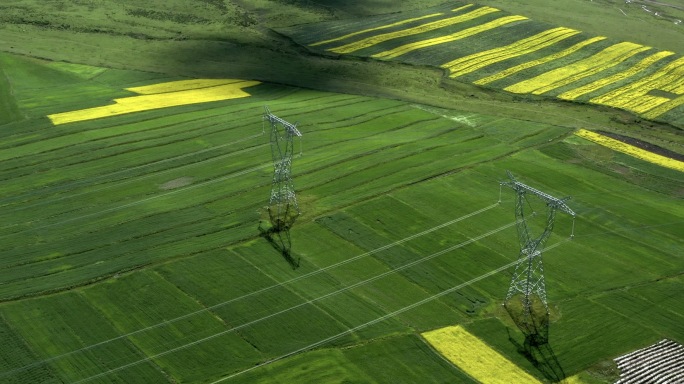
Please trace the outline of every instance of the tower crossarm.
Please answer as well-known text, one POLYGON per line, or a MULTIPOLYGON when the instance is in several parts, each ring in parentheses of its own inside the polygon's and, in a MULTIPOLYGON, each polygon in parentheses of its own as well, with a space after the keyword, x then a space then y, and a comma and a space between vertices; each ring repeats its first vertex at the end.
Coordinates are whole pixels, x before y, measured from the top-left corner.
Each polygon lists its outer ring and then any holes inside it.
POLYGON ((507 173, 511 179, 510 181, 502 182, 500 184, 510 187, 519 192, 528 192, 538 197, 552 207, 568 214, 574 217, 576 216, 575 212, 564 203, 571 197, 567 197, 560 199, 518 181, 514 178, 510 172, 507 173))
POLYGON ((263 117, 268 120, 273 124, 281 124, 285 128, 289 135, 301 137, 302 133, 296 128, 296 123, 294 124, 288 122, 283 119, 278 117, 270 112, 269 108, 265 106, 266 113, 263 117))

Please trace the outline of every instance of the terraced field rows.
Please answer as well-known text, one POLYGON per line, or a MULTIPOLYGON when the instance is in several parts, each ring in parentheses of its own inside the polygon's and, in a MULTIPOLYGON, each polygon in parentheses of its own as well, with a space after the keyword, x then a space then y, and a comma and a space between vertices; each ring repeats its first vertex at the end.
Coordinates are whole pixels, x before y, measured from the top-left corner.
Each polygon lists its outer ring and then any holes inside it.
POLYGON ((436 66, 447 70, 450 77, 515 93, 541 95, 611 106, 631 111, 646 118, 663 120, 681 126, 684 122, 684 74, 681 56, 668 51, 658 51, 654 48, 627 42, 613 42, 601 36, 587 36, 581 32, 562 27, 553 28, 517 15, 508 15, 492 7, 469 4, 455 9, 436 8, 404 15, 399 13, 393 20, 386 16, 361 20, 331 22, 289 28, 283 31, 302 44, 323 52, 371 57, 383 60, 397 60, 410 63, 436 66), (327 37, 322 42, 315 39, 321 34, 327 37), (337 32, 339 37, 327 38, 337 32))

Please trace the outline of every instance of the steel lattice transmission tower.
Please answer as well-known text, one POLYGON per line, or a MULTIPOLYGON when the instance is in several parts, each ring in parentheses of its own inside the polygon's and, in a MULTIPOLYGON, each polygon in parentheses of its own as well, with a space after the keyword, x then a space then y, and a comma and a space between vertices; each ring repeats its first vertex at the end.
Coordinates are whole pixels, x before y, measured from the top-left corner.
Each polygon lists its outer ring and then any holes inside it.
POLYGON ((509 314, 526 337, 526 342, 535 345, 545 344, 548 340, 548 333, 549 311, 547 301, 542 258, 542 250, 544 244, 552 232, 556 213, 560 211, 573 216, 573 238, 575 212, 565 204, 569 197, 559 199, 529 186, 518 181, 508 172, 510 180, 499 184, 512 188, 516 193, 515 213, 517 221, 517 229, 520 248, 518 263, 513 274, 504 305, 509 314), (545 203, 547 208, 545 225, 541 233, 535 237, 531 233, 526 219, 536 213, 526 216, 525 208, 528 194, 540 199, 545 203))
POLYGON ((264 120, 270 122, 271 128, 270 140, 274 171, 268 209, 270 219, 274 232, 288 231, 300 213, 291 177, 291 167, 294 148, 293 138, 302 136, 301 132, 296 128, 296 123, 292 124, 272 114, 267 106, 265 108, 264 120))

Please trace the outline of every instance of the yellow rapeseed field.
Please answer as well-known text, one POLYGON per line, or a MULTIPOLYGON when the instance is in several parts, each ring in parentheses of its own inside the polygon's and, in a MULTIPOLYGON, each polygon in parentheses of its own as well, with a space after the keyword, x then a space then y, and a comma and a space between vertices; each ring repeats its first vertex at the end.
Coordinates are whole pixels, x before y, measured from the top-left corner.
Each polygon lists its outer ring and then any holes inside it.
POLYGON ((684 162, 683 162, 653 153, 603 135, 598 133, 583 129, 580 129, 574 133, 576 135, 606 147, 658 165, 684 172, 684 162))
POLYGON ((371 56, 375 58, 391 59, 415 50, 431 46, 455 41, 505 25, 510 23, 528 19, 522 16, 505 16, 492 21, 451 34, 403 45, 396 48, 373 55, 371 56))
POLYGON ((647 57, 632 67, 624 71, 614 74, 577 88, 558 95, 558 98, 569 100, 573 100, 583 95, 594 91, 611 84, 617 82, 634 75, 646 69, 657 61, 674 54, 674 52, 666 51, 661 51, 647 57))
POLYGON ((644 94, 653 89, 652 86, 654 82, 658 81, 662 77, 668 74, 679 72, 684 65, 684 58, 680 58, 665 66, 656 72, 648 76, 605 94, 592 99, 592 102, 601 104, 606 103, 613 99, 618 99, 623 97, 624 95, 637 92, 643 92, 644 94))
POLYGON ((564 379, 563 379, 558 383, 563 384, 582 384, 585 382, 579 378, 578 375, 573 375, 575 376, 568 377, 564 379))
POLYGON ((526 69, 552 61, 569 55, 591 44, 605 39, 607 37, 597 36, 586 40, 576 44, 564 50, 539 59, 520 64, 502 71, 496 74, 482 78, 474 82, 475 84, 484 85, 509 76, 526 69))
POLYGON ((251 95, 241 89, 259 84, 259 81, 225 80, 222 85, 208 86, 213 80, 201 80, 192 83, 201 88, 187 89, 191 83, 176 82, 159 84, 145 87, 132 88, 128 90, 142 89, 142 93, 149 92, 153 89, 164 93, 148 94, 118 99, 114 99, 115 104, 104 106, 48 115, 54 125, 95 119, 143 111, 170 107, 247 97, 251 95), (179 89, 186 88, 178 91, 169 91, 174 88, 179 89))
POLYGON ((477 381, 487 384, 503 384, 518 383, 535 384, 541 382, 511 362, 503 356, 460 326, 447 327, 423 333, 422 336, 439 352, 446 358, 477 381))
POLYGON ((393 39, 409 36, 434 30, 480 17, 495 12, 499 12, 499 10, 491 7, 482 7, 471 12, 456 16, 427 23, 417 26, 405 29, 372 36, 365 38, 355 42, 343 45, 339 47, 328 49, 328 51, 339 53, 349 53, 375 45, 393 39))
POLYGON ((541 94, 571 83, 617 65, 632 56, 640 52, 650 49, 650 47, 646 47, 638 44, 627 42, 623 42, 611 46, 592 56, 560 68, 555 69, 530 79, 517 83, 504 89, 514 93, 526 93, 541 94))
POLYGON ((366 33, 380 30, 394 27, 425 19, 432 18, 443 15, 443 13, 436 13, 422 16, 403 20, 393 23, 381 26, 366 29, 347 34, 339 37, 322 41, 317 42, 309 45, 312 46, 317 46, 326 44, 337 41, 344 40, 351 37, 366 33))
POLYGON ((684 105, 684 96, 679 96, 679 97, 672 99, 657 106, 642 114, 642 116, 646 118, 653 119, 657 117, 674 108, 684 105))
POLYGON ((450 77, 458 77, 492 64, 533 52, 552 45, 560 41, 579 33, 579 31, 561 27, 548 30, 505 46, 484 51, 457 59, 442 65, 441 68, 448 68, 451 72, 450 77))
MULTIPOLYGON (((443 13, 435 13, 427 15, 403 20, 394 23, 366 29, 358 31, 335 38, 322 41, 311 44, 309 46, 317 46, 326 44, 337 41, 344 40, 351 37, 366 33, 394 27, 406 24, 413 22, 444 15, 443 13)), ((453 8, 452 12, 457 12, 469 8, 473 6, 473 4, 468 4, 454 9, 453 8)))
POLYGON ((606 105, 625 109, 640 113, 649 118, 654 118, 682 104, 681 103, 680 97, 671 98, 649 94, 651 91, 659 90, 682 96, 684 93, 684 56, 671 62, 656 72, 627 85, 590 100, 593 103, 606 105))
POLYGON ((206 88, 220 85, 236 83, 244 81, 245 80, 233 79, 191 79, 187 80, 184 80, 168 82, 144 86, 127 88, 125 89, 142 95, 155 94, 188 90, 195 89, 206 88))

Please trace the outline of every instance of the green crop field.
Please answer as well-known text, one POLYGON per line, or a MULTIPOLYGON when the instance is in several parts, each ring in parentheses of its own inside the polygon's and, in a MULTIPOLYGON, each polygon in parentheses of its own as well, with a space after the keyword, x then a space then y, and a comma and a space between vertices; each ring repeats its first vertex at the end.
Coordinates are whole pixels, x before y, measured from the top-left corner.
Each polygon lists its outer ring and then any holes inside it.
MULTIPOLYGON (((657 20, 633 3, 570 0, 578 12, 534 0, 518 2, 485 1, 477 5, 420 0, 402 2, 378 1, 360 5, 330 0, 311 2, 262 0, 139 2, 120 0, 98 2, 13 0, 0 5, 0 194, 3 221, 0 225, 0 383, 474 383, 468 373, 444 358, 421 337, 422 332, 458 324, 543 383, 575 376, 580 383, 610 383, 619 377, 613 358, 666 338, 684 343, 684 179, 681 172, 630 156, 574 135, 579 127, 618 136, 672 158, 683 160, 681 68, 653 77, 682 58, 682 6, 677 3, 651 6, 664 15, 657 20), (576 220, 559 211, 543 257, 551 321, 549 343, 531 355, 524 350, 524 338, 502 306, 520 249, 516 227, 514 191, 500 184, 508 170, 522 182, 557 197, 570 196, 576 220), (295 140, 292 175, 301 214, 289 232, 291 252, 284 255, 276 237, 263 230, 270 226, 267 209, 274 170, 265 108, 297 126, 303 137, 295 140), (645 47, 604 72, 595 72, 542 94, 501 90, 596 56, 600 51, 628 40, 645 47), (195 79, 241 79, 259 82, 241 89, 248 94, 217 101, 193 103, 188 93, 141 94, 139 87, 195 79), (633 83, 616 76, 631 71, 645 84, 670 79, 667 90, 641 95, 674 107, 657 116, 590 100, 633 83), (405 58, 371 58, 399 46, 452 36, 514 14, 527 17, 462 39, 411 51, 405 58), (54 124, 53 115, 124 103, 144 103, 142 111, 54 124), (596 36, 607 36, 590 47, 483 84, 477 81, 555 54, 596 36), (561 41, 536 50, 516 43, 559 26, 577 31, 561 41), (463 67, 441 70, 438 65, 471 55, 475 70, 461 76, 449 76, 463 67), (350 54, 325 51, 366 38, 368 46, 350 54), (488 6, 501 9, 455 23, 444 21, 488 6), (653 32, 632 37, 622 26, 646 26, 653 32), (574 100, 560 95, 604 81, 574 100), (598 7, 593 24, 577 14, 598 7), (169 107, 153 107, 162 98, 179 98, 169 107), (657 53, 671 51, 658 60, 637 64, 657 53), (385 32, 402 36, 376 43, 385 32)), ((541 230, 544 214, 528 218, 530 229, 541 230)), ((530 198, 529 207, 543 213, 546 207, 530 198)), ((196 94, 216 88, 205 84, 196 94)))

